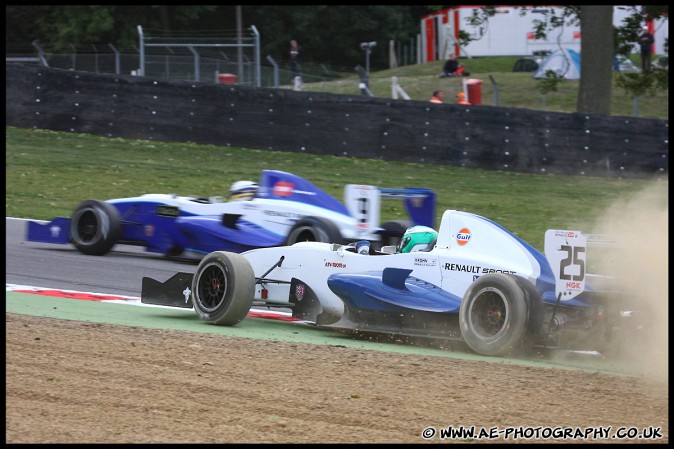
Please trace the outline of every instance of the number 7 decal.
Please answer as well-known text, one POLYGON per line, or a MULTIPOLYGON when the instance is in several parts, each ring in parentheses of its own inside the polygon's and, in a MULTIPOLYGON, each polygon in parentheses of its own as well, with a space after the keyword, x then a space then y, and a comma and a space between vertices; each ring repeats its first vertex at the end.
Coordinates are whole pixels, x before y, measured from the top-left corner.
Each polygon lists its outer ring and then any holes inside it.
POLYGON ((345 204, 351 216, 356 219, 356 225, 359 231, 365 235, 368 233, 373 233, 379 227, 380 213, 380 200, 381 194, 379 189, 373 186, 348 184, 345 188, 345 204))

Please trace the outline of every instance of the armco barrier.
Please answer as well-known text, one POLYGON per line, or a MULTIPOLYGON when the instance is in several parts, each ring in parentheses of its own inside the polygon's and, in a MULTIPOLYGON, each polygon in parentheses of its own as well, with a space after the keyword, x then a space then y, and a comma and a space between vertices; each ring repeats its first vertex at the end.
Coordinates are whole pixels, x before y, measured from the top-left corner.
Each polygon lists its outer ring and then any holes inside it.
POLYGON ((6 125, 148 140, 180 141, 259 149, 428 163, 439 163, 457 166, 520 172, 632 177, 665 176, 668 172, 668 120, 558 113, 488 106, 472 106, 321 93, 210 83, 166 81, 134 76, 98 74, 6 63, 6 125))

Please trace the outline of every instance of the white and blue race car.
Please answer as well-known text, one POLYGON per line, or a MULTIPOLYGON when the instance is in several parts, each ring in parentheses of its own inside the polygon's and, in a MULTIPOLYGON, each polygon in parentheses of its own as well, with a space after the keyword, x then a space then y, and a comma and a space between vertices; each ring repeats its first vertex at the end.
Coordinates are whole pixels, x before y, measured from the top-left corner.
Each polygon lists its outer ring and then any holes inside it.
POLYGON ((564 348, 567 340, 590 346, 582 349, 596 351, 611 341, 616 330, 625 326, 640 327, 636 313, 608 276, 587 273, 587 244, 599 245, 603 237, 569 230, 548 230, 545 237, 545 255, 490 219, 467 212, 447 210, 443 215, 437 238, 417 251, 404 253, 391 246, 361 254, 356 246, 316 242, 300 242, 290 246, 251 250, 240 254, 219 251, 206 255, 194 273, 178 273, 165 282, 143 277, 141 301, 148 304, 193 308, 200 319, 209 324, 234 325, 242 320, 254 305, 289 308, 294 317, 324 327, 357 334, 366 332, 464 341, 471 350, 484 355, 503 356, 534 346, 564 348))
POLYGON ((382 188, 373 186, 349 184, 345 188, 345 200, 343 204, 304 178, 283 171, 263 170, 259 183, 247 182, 256 186, 254 191, 243 189, 247 195, 234 195, 234 201, 219 197, 203 198, 170 194, 147 194, 136 197, 106 200, 88 200, 79 204, 69 218, 57 217, 48 222, 28 221, 26 241, 62 244, 72 243, 82 254, 104 255, 116 244, 143 246, 149 252, 175 256, 187 251, 201 255, 220 250, 239 253, 251 249, 293 244, 300 241, 339 242, 366 240, 383 245, 400 237, 409 224, 433 226, 435 219, 435 192, 422 188, 382 188), (381 199, 393 198, 402 200, 409 219, 380 224, 381 199))

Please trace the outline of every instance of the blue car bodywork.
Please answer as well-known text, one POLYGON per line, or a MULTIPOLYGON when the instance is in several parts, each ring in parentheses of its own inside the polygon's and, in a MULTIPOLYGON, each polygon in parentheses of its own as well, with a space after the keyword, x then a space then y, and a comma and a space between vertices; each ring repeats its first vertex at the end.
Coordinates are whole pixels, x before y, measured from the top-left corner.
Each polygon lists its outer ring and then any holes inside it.
MULTIPOLYGON (((370 216, 357 217, 358 199, 352 199, 350 204, 344 204, 305 179, 283 171, 265 170, 261 173, 258 193, 248 201, 225 202, 221 197, 205 198, 167 194, 148 194, 137 197, 101 201, 91 200, 81 203, 70 218, 57 217, 49 222, 28 221, 27 241, 61 244, 73 243, 84 254, 104 255, 115 244, 142 246, 148 251, 168 255, 177 255, 187 250, 203 254, 221 250, 238 253, 252 249, 290 244, 299 239, 342 242, 362 239, 377 240, 402 231, 378 226, 378 210, 373 222, 370 216), (301 229, 294 227, 302 220, 301 229)), ((401 198, 412 224, 433 225, 435 218, 435 194, 427 189, 408 188, 396 189, 367 186, 354 186, 349 192, 361 192, 381 198, 401 198)))

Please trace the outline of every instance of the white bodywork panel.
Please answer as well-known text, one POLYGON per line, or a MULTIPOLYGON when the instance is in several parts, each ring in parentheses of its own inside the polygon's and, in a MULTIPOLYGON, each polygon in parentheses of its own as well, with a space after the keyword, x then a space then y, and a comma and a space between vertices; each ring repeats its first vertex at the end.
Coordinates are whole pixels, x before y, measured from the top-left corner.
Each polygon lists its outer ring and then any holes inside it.
MULTIPOLYGON (((514 274, 533 281, 540 275, 541 269, 539 262, 521 242, 494 223, 474 214, 450 210, 443 214, 437 246, 430 251, 396 254, 361 255, 351 251, 347 246, 314 242, 302 242, 291 246, 251 250, 241 254, 249 260, 257 277, 265 273, 283 256, 282 266, 273 269, 265 278, 289 282, 294 277, 300 279, 312 289, 320 300, 323 309, 340 316, 343 311, 343 302, 328 287, 327 279, 330 275, 342 272, 353 273, 371 271, 381 271, 388 267, 412 269, 410 276, 417 277, 440 287, 444 290, 461 298, 468 287, 476 278, 486 273, 501 272, 514 274)), ((258 286, 255 298, 275 303, 288 304, 289 285, 270 284, 263 285, 267 290, 268 298, 260 298, 262 287, 258 286)))
POLYGON ((571 299, 577 296, 585 290, 587 259, 587 243, 586 238, 581 232, 566 230, 548 230, 545 235, 545 253, 555 277, 556 283, 555 295, 562 301, 571 299))

